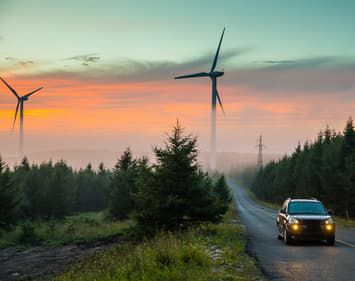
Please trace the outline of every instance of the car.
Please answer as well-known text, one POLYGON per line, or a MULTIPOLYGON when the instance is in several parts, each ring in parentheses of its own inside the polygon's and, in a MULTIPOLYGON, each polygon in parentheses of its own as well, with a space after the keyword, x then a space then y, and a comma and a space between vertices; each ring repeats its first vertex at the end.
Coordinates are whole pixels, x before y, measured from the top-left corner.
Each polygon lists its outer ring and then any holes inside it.
POLYGON ((330 210, 328 211, 320 201, 314 198, 308 199, 293 199, 289 198, 284 201, 281 209, 279 211, 276 219, 276 223, 278 230, 278 238, 283 240, 285 244, 290 244, 294 241, 299 240, 317 240, 324 241, 329 245, 335 245, 335 233, 336 227, 332 216, 333 212, 330 210))

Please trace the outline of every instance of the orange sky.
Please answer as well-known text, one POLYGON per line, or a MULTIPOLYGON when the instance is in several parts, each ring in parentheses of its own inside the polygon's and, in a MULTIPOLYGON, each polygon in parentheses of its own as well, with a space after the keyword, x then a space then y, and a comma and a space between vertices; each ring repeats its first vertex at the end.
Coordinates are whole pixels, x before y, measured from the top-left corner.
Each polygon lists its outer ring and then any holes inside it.
MULTIPOLYGON (((8 81, 21 94, 43 85, 44 89, 33 96, 25 103, 26 152, 60 149, 106 149, 119 150, 129 146, 136 151, 149 151, 153 145, 160 144, 165 137, 164 131, 169 131, 178 118, 188 131, 199 136, 201 150, 207 150, 209 142, 210 83, 207 79, 197 82, 183 82, 174 80, 149 82, 101 82, 97 81, 87 82, 48 77, 44 80, 34 77, 27 79, 4 75, 8 81)), ((262 133, 270 152, 290 152, 297 142, 315 138, 317 132, 328 124, 340 131, 351 112, 355 112, 355 105, 342 100, 335 95, 324 97, 312 94, 312 98, 307 98, 307 93, 295 93, 288 95, 275 97, 270 91, 261 94, 260 90, 228 84, 224 86, 222 77, 219 89, 227 115, 218 114, 218 150, 223 151, 246 151, 253 152, 257 136, 262 133)), ((16 103, 16 99, 5 86, 1 85, 0 133, 2 137, 3 155, 13 155, 17 153, 18 123, 14 134, 9 133, 16 103)))
MULTIPOLYGON (((211 86, 208 78, 181 80, 173 80, 174 76, 210 70, 222 30, 226 27, 216 70, 226 72, 217 82, 226 113, 225 118, 218 107, 217 122, 217 151, 256 152, 255 144, 259 135, 263 134, 267 152, 290 153, 298 143, 315 138, 320 130, 328 124, 337 130, 342 130, 348 117, 355 114, 355 40, 353 34, 355 1, 326 1, 277 1, 271 5, 268 1, 226 1, 222 6, 217 0, 206 5, 203 1, 190 1, 188 10, 184 1, 140 1, 138 10, 136 1, 105 1, 105 6, 99 1, 41 1, 0 0, 0 75, 22 94, 44 85, 43 90, 30 97, 25 106, 25 149, 27 153, 50 150, 104 149, 118 151, 130 146, 133 151, 151 151, 152 146, 161 143, 178 118, 187 131, 198 136, 201 151, 209 149, 210 125, 211 86)), ((11 129, 16 100, 6 87, 0 82, 0 154, 6 158, 18 154, 18 123, 12 135, 11 129)))

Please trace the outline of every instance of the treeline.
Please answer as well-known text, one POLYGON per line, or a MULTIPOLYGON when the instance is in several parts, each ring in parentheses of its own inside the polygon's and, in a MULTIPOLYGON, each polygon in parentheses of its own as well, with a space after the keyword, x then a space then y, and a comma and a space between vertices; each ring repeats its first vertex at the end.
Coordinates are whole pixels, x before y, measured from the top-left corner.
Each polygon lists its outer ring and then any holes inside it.
POLYGON ((61 219, 70 214, 81 212, 99 211, 108 207, 108 196, 110 181, 110 171, 104 168, 103 163, 99 166, 98 171, 94 171, 90 164, 85 168, 75 171, 63 161, 55 163, 50 161, 39 164, 30 164, 26 158, 23 159, 20 165, 14 167, 13 171, 7 168, 6 164, 0 159, 0 199, 1 209, 13 209, 11 219, 7 219, 8 224, 17 220, 34 219, 61 219), (10 204, 5 202, 14 202, 15 208, 8 207, 2 208, 8 204, 10 204))
POLYGON ((96 171, 90 165, 76 172, 63 161, 55 163, 47 162, 40 164, 29 164, 26 158, 12 172, 0 158, 0 230, 8 228, 20 221, 29 220, 38 220, 61 219, 74 213, 107 210, 107 216, 113 220, 121 220, 133 217, 141 227, 172 229, 184 227, 192 223, 204 221, 219 221, 228 208, 231 196, 222 174, 213 178, 202 171, 197 161, 197 139, 190 135, 185 135, 182 129, 178 123, 162 148, 154 148, 156 163, 151 165, 146 157, 135 159, 129 149, 122 154, 113 170, 105 169, 102 163, 96 171))
POLYGON ((315 197, 324 202, 328 208, 334 209, 337 215, 347 217, 355 217, 355 136, 353 120, 350 117, 342 133, 337 133, 327 126, 324 131, 321 131, 313 142, 306 142, 302 147, 299 143, 293 154, 289 156, 284 156, 281 160, 269 163, 258 171, 252 185, 252 189, 257 196, 261 199, 275 203, 281 203, 285 198, 290 197, 296 198, 299 197, 306 198, 315 197))

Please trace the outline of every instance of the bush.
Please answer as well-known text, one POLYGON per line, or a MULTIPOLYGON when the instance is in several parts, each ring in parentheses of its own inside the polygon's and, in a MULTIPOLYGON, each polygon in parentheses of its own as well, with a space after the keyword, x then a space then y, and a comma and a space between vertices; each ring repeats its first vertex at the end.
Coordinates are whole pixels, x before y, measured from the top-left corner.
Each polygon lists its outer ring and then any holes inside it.
POLYGON ((18 239, 21 244, 34 244, 37 242, 38 242, 37 236, 35 231, 35 227, 32 222, 28 222, 30 221, 26 222, 21 225, 21 231, 18 239))

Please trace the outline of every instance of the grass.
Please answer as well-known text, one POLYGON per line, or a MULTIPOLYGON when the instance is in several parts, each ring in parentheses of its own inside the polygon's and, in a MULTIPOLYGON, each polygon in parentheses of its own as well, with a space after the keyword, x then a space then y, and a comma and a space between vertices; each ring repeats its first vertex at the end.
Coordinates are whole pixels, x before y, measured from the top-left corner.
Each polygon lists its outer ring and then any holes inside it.
POLYGON ((127 243, 89 256, 60 275, 50 279, 54 281, 92 281, 96 280, 107 281, 115 280, 124 281, 163 281, 167 280, 172 281, 227 280, 231 281, 238 280, 264 280, 256 265, 255 260, 245 253, 246 241, 244 227, 237 223, 236 212, 232 207, 225 218, 225 222, 218 224, 205 224, 183 233, 162 232, 152 239, 144 241, 138 244, 127 243))
POLYGON ((59 221, 37 221, 32 223, 26 222, 10 231, 2 233, 0 237, 0 248, 12 246, 26 246, 37 245, 58 246, 66 244, 81 243, 98 240, 124 233, 128 228, 134 224, 132 221, 114 222, 107 220, 103 212, 97 212, 95 213, 84 213, 77 215, 67 217, 63 220, 59 221))
POLYGON ((355 220, 353 219, 346 220, 346 219, 338 217, 334 217, 334 219, 337 225, 340 225, 347 228, 354 228, 355 230, 355 220))
POLYGON ((250 189, 246 188, 245 189, 246 191, 249 195, 251 199, 260 205, 271 209, 278 210, 281 208, 281 205, 274 203, 263 201, 256 197, 256 196, 250 189))

